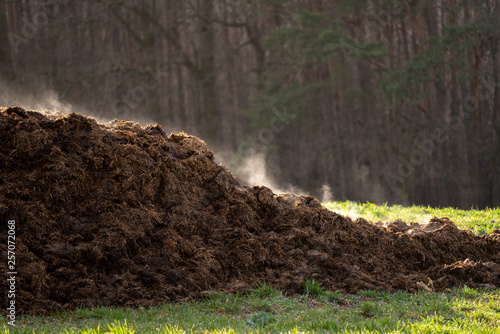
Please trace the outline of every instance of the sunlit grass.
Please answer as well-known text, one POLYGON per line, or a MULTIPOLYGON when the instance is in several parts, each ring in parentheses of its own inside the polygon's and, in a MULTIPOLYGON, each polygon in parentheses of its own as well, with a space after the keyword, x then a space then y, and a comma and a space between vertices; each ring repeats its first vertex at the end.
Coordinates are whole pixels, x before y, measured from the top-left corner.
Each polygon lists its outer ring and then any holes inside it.
POLYGON ((325 291, 314 280, 306 283, 309 293, 291 299, 268 285, 260 286, 246 295, 222 293, 214 293, 201 299, 177 304, 167 304, 150 308, 113 308, 101 307, 94 309, 81 309, 71 312, 65 312, 47 317, 20 317, 15 328, 8 326, 4 318, 0 324, 3 333, 68 333, 91 334, 111 333, 116 334, 143 333, 309 333, 327 333, 331 332, 352 333, 500 333, 500 290, 479 290, 466 287, 451 290, 446 293, 432 293, 424 291, 414 294, 403 292, 391 293, 366 290, 354 295, 344 295, 338 292, 325 291))
POLYGON ((398 205, 388 206, 387 204, 379 205, 371 203, 360 203, 349 201, 343 202, 331 202, 324 204, 326 208, 354 219, 360 217, 373 222, 386 222, 398 219, 408 222, 427 223, 432 216, 443 217, 447 217, 454 222, 462 229, 468 229, 477 234, 483 234, 488 233, 495 229, 500 229, 500 208, 488 208, 484 210, 462 210, 448 207, 446 208, 434 208, 422 206, 417 206, 405 207, 398 205))

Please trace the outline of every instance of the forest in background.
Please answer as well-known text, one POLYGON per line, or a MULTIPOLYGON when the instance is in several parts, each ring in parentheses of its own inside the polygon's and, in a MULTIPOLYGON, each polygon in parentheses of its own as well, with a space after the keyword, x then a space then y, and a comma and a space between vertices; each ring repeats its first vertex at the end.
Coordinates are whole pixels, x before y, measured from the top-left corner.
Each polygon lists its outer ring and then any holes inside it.
POLYGON ((167 131, 182 131, 200 136, 237 175, 247 163, 247 157, 265 157, 269 175, 280 187, 295 186, 312 195, 331 193, 331 199, 470 208, 500 206, 500 98, 499 91, 500 1, 454 0, 165 0, 0 0, 0 105, 24 105, 23 97, 31 96, 35 100, 51 92, 63 103, 71 104, 101 117, 159 122, 167 131))

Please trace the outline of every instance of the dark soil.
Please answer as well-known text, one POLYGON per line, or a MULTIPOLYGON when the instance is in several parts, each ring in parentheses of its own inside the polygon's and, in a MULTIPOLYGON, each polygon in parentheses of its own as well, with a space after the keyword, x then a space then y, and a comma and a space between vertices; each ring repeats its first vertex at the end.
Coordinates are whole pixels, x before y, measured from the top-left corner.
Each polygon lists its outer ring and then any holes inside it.
MULTIPOLYGON (((135 123, 118 121, 105 125, 78 114, 51 117, 17 108, 0 110, 0 243, 2 272, 6 273, 7 243, 7 220, 16 219, 17 305, 20 313, 41 313, 80 306, 114 305, 143 306, 183 300, 211 290, 245 291, 264 281, 290 294, 302 293, 304 280, 313 279, 322 283, 322 288, 352 293, 364 289, 393 291, 427 289, 439 291, 460 285, 500 287, 500 233, 478 236, 468 231, 460 230, 446 218, 436 218, 425 228, 409 226, 399 221, 382 227, 359 218, 355 221, 323 208, 315 197, 276 194, 266 187, 248 187, 240 184, 226 168, 214 162, 213 154, 200 139, 183 133, 167 135, 160 126, 141 127, 135 123)), ((1 285, 4 306, 6 302, 7 282, 3 279, 1 285)))

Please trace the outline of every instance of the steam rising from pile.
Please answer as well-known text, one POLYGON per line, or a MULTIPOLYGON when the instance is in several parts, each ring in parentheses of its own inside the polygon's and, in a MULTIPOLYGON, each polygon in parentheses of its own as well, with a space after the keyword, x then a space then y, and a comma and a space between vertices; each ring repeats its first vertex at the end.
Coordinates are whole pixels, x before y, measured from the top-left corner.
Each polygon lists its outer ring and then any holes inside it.
POLYGON ((264 153, 252 153, 250 156, 244 159, 242 165, 238 169, 238 176, 248 184, 253 185, 263 185, 267 187, 277 194, 292 193, 300 195, 306 195, 303 191, 297 187, 290 185, 283 188, 276 183, 269 175, 264 153))

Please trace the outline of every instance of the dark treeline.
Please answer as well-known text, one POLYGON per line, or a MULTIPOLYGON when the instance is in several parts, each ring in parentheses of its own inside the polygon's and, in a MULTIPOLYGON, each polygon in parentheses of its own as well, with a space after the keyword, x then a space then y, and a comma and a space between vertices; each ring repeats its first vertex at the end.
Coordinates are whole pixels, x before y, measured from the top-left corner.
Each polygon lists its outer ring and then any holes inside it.
MULTIPOLYGON (((320 195, 322 185, 330 184, 334 199, 460 207, 491 207, 500 205, 500 100, 499 91, 500 1, 452 0, 217 0, 163 0, 44 0, 0 0, 0 74, 2 83, 12 91, 25 91, 35 95, 47 90, 56 92, 59 100, 83 107, 106 118, 147 119, 162 124, 167 130, 182 130, 203 137, 235 171, 245 158, 256 153, 265 154, 273 178, 281 185, 292 184, 314 195, 320 195)), ((1 94, 0 106, 13 102, 11 95, 1 94)))

